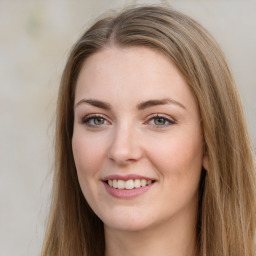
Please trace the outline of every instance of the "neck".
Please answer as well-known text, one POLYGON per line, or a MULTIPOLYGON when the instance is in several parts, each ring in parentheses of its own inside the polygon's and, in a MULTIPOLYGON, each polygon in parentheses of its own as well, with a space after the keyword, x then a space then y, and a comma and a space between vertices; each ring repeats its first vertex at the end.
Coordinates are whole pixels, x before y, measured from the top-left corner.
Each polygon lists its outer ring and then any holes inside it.
POLYGON ((187 216, 185 219, 180 216, 151 227, 143 230, 130 231, 118 230, 107 227, 105 227, 106 251, 104 256, 138 256, 145 255, 149 256, 153 255, 170 256, 196 256, 197 254, 196 220, 196 214, 193 216, 187 216))

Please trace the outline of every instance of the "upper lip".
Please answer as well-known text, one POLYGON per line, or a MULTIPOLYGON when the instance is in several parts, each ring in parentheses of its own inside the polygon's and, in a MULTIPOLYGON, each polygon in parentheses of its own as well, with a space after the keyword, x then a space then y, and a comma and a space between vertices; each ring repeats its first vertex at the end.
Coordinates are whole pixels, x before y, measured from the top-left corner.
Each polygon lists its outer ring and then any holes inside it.
POLYGON ((138 179, 153 180, 155 181, 157 179, 155 179, 148 177, 140 175, 133 174, 123 175, 113 174, 115 175, 109 175, 105 177, 102 179, 103 181, 112 180, 124 180, 124 181, 132 179, 135 180, 133 179, 138 179))

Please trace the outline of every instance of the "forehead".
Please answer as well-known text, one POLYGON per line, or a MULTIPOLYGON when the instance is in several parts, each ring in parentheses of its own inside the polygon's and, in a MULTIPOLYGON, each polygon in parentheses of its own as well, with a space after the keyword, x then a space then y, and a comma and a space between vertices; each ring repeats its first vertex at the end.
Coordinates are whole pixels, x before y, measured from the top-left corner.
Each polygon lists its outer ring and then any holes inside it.
POLYGON ((158 51, 150 48, 140 46, 124 47, 108 47, 92 55, 84 62, 78 78, 76 92, 76 101, 83 97, 98 97, 105 101, 110 101, 118 98, 124 101, 131 100, 143 101, 153 97, 165 98, 168 96, 178 101, 188 101, 194 98, 185 80, 177 68, 169 58, 158 51))

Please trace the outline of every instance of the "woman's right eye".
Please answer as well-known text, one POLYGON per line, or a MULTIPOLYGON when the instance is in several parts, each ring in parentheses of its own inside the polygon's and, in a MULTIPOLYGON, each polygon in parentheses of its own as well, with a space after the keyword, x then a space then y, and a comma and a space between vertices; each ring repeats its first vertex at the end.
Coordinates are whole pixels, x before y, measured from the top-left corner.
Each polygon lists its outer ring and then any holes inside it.
POLYGON ((109 123, 104 117, 97 115, 91 115, 87 116, 82 119, 82 123, 90 127, 96 127, 94 128, 104 125, 109 124, 109 123))

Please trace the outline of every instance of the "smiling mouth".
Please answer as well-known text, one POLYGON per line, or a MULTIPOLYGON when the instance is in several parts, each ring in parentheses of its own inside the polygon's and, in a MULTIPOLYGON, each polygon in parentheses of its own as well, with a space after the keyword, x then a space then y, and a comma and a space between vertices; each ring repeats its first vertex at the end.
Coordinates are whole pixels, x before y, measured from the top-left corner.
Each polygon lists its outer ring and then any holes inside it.
POLYGON ((147 186, 155 182, 154 180, 138 179, 120 180, 122 179, 112 179, 114 180, 108 179, 110 180, 105 181, 109 186, 115 188, 115 189, 124 190, 130 190, 147 186))

